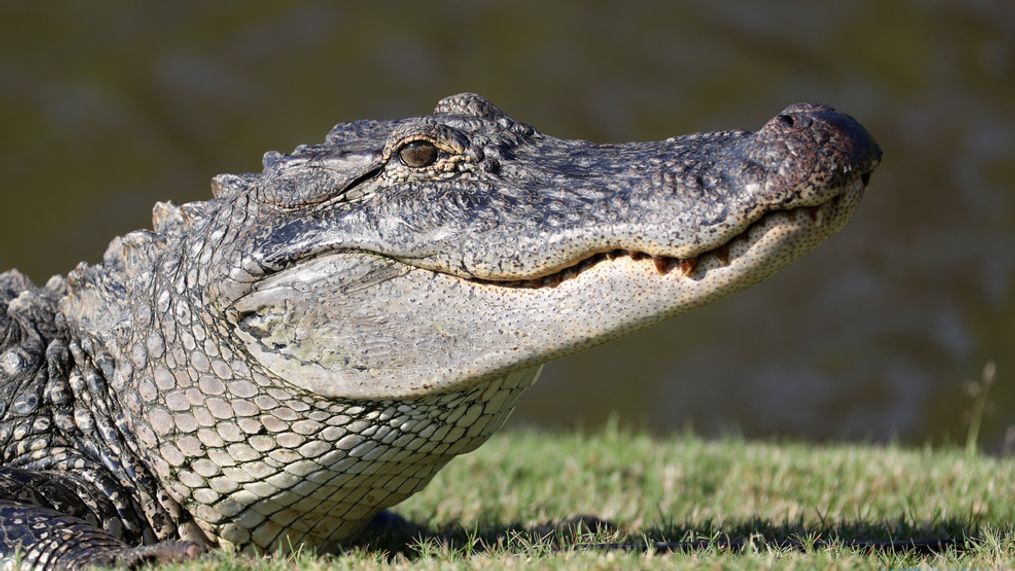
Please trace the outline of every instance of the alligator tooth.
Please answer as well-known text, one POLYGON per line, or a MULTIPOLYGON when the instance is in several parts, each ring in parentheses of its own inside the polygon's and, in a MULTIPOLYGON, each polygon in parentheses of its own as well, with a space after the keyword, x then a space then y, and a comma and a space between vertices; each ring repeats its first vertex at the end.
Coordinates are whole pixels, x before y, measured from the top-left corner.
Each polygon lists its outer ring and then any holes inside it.
POLYGON ((670 269, 670 260, 667 258, 659 256, 652 256, 653 262, 657 271, 660 275, 664 275, 668 273, 670 269))
POLYGON ((729 262, 729 249, 728 245, 724 245, 714 250, 715 255, 721 266, 728 266, 729 262))
POLYGON ((824 212, 820 206, 808 207, 807 211, 812 221, 818 226, 822 224, 824 216, 824 212))
POLYGON ((683 259, 679 261, 679 265, 680 269, 684 276, 690 276, 694 271, 698 263, 698 258, 694 257, 696 258, 683 259))

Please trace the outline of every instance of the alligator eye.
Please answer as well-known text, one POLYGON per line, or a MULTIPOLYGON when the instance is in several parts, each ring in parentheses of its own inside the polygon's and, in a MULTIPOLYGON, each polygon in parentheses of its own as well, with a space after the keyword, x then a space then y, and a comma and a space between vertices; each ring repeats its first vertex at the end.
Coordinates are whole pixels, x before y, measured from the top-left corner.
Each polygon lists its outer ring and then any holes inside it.
POLYGON ((404 145, 399 149, 398 153, 400 161, 406 166, 414 168, 422 168, 433 164, 436 160, 438 156, 438 150, 435 145, 427 141, 413 141, 404 145))

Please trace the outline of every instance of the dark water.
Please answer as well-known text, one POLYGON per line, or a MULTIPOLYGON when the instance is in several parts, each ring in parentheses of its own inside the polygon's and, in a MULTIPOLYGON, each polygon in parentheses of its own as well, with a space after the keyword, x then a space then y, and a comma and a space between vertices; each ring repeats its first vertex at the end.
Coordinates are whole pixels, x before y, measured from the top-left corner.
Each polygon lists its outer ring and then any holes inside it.
POLYGON ((0 3, 0 268, 18 266, 38 281, 69 270, 80 260, 97 261, 110 237, 147 225, 154 200, 192 201, 208 198, 208 181, 215 173, 257 170, 262 152, 320 140, 332 124, 347 119, 425 114, 441 96, 464 90, 481 92, 512 114, 554 135, 608 141, 652 139, 701 130, 756 128, 790 102, 823 101, 855 115, 876 135, 886 154, 866 200, 847 229, 796 265, 754 289, 616 343, 550 365, 513 420, 553 427, 594 426, 615 412, 623 421, 665 431, 691 426, 702 432, 927 442, 962 441, 966 431, 963 415, 972 402, 962 385, 992 359, 998 365, 981 442, 996 451, 1015 438, 1015 2, 988 2, 708 3, 432 2, 420 3, 167 2, 163 3, 0 3))

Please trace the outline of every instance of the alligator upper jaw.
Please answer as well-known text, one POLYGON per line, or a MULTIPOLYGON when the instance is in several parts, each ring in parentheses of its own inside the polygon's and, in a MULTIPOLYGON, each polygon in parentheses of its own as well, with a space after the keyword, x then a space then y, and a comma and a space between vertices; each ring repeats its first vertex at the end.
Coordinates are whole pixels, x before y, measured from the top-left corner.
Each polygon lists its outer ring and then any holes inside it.
POLYGON ((470 278, 477 283, 500 287, 533 289, 558 286, 565 281, 574 279, 587 270, 601 264, 607 264, 621 257, 651 264, 660 276, 674 271, 687 279, 697 279, 712 268, 724 268, 741 261, 740 256, 749 249, 740 247, 759 238, 758 229, 790 226, 811 227, 811 232, 823 239, 837 231, 843 226, 869 183, 870 172, 858 176, 842 187, 826 201, 819 204, 764 212, 755 219, 745 224, 742 230, 731 238, 705 245, 692 255, 682 257, 670 255, 663 251, 644 251, 634 248, 602 248, 587 252, 561 267, 552 267, 534 271, 532 276, 524 278, 489 276, 470 278))

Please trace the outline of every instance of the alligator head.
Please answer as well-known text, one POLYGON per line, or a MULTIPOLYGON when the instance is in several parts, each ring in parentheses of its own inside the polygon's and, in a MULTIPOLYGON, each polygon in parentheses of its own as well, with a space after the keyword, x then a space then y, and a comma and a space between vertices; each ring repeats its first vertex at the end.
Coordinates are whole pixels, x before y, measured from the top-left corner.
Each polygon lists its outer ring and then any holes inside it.
POLYGON ((858 122, 823 105, 792 105, 754 133, 736 131, 678 137, 659 142, 602 145, 547 136, 509 117, 480 96, 465 93, 440 101, 433 115, 398 121, 362 121, 336 126, 323 145, 298 147, 291 155, 268 154, 263 175, 251 180, 247 191, 230 199, 243 201, 248 223, 231 241, 233 274, 225 276, 216 293, 228 303, 236 334, 267 369, 317 394, 334 397, 397 398, 461 388, 566 354, 645 326, 759 281, 841 228, 857 205, 881 151, 858 122))
MULTIPOLYGON (((791 105, 755 132, 734 131, 686 136, 655 142, 605 145, 551 137, 511 118, 477 94, 462 94, 443 99, 431 115, 392 121, 358 121, 335 126, 322 145, 300 146, 292 154, 267 153, 260 174, 220 175, 213 182, 214 200, 181 206, 156 206, 153 231, 135 232, 113 242, 102 264, 73 271, 61 310, 76 341, 70 346, 78 362, 94 363, 111 387, 107 395, 99 382, 84 386, 107 405, 126 444, 93 454, 114 476, 133 466, 123 483, 159 500, 142 503, 159 539, 174 534, 259 549, 304 543, 327 547, 355 532, 371 515, 419 490, 451 456, 474 448, 500 426, 541 363, 650 324, 761 280, 840 229, 856 207, 881 154, 871 136, 854 119, 819 104, 791 105), (135 472, 150 469, 156 483, 142 490, 135 472)), ((109 430, 92 440, 109 441, 109 430)))

